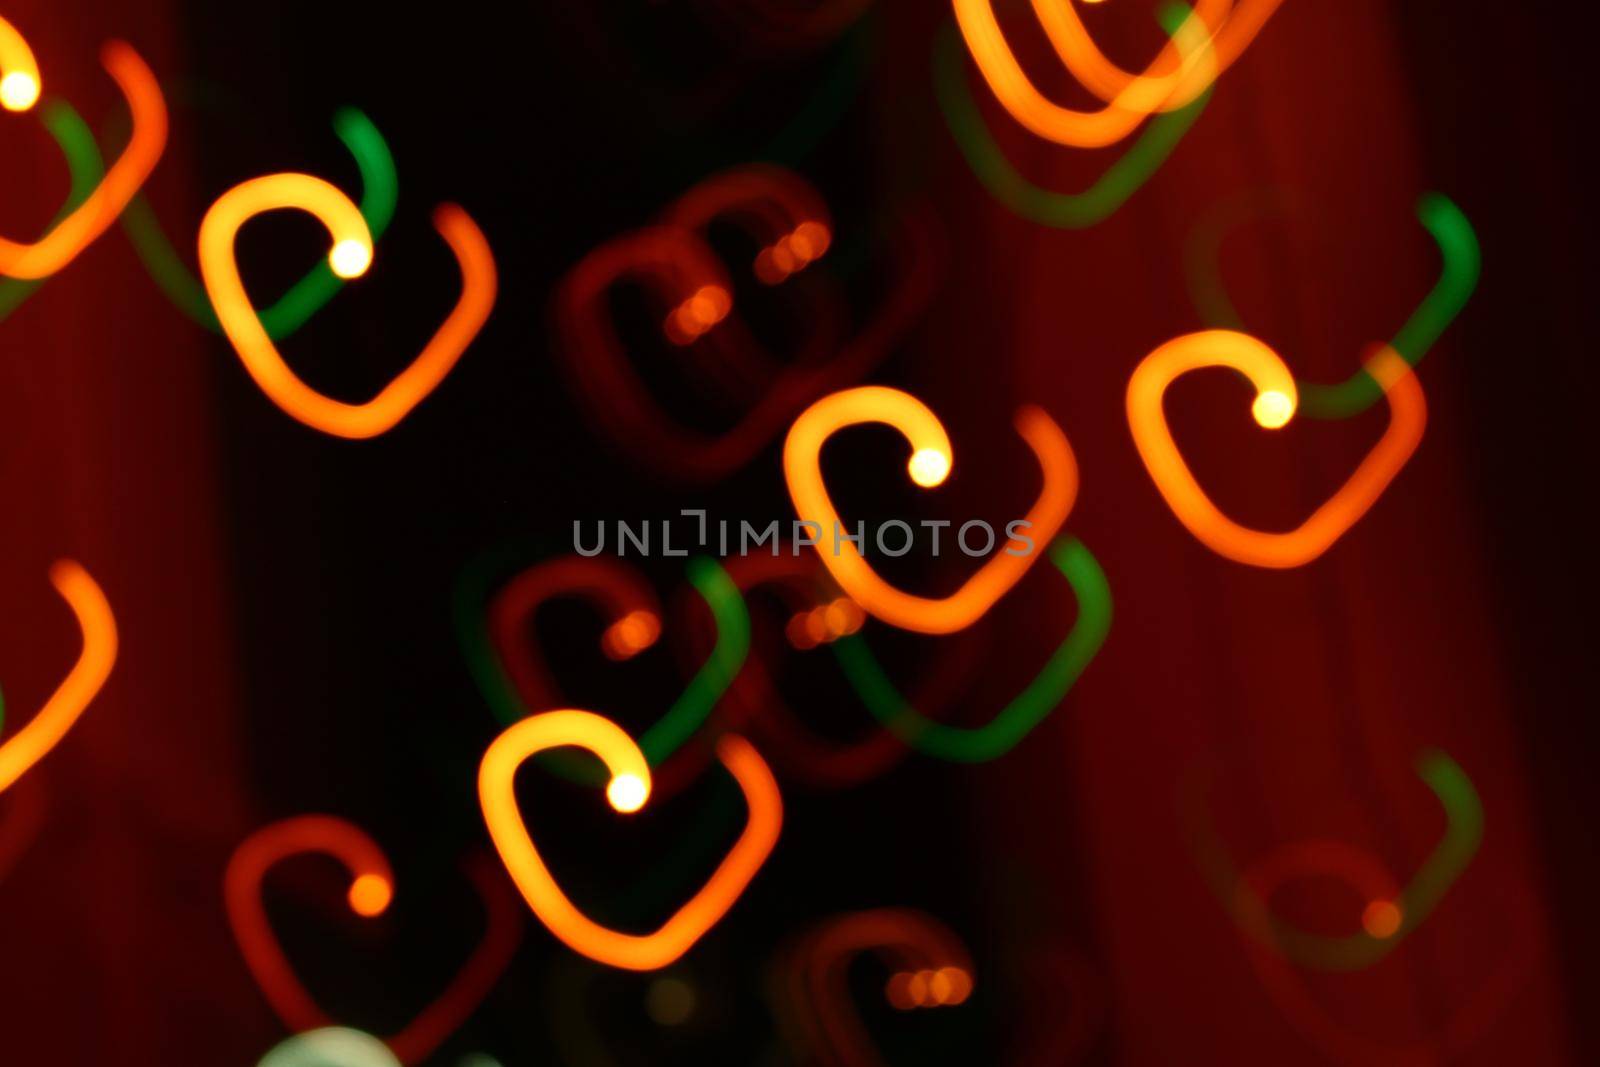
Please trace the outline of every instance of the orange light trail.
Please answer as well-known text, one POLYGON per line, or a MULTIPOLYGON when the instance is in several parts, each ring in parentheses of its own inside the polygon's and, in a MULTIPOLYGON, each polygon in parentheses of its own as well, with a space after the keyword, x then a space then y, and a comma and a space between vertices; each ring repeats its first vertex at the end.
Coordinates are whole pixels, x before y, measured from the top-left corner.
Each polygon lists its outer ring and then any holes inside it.
MULTIPOLYGON (((1069 109, 1052 102, 1033 84, 1009 46, 993 11, 992 0, 953 0, 956 20, 972 56, 997 99, 1017 121, 1036 135, 1062 145, 1087 148, 1105 147, 1124 139, 1154 111, 1167 105, 1176 92, 1193 90, 1190 101, 1214 81, 1218 67, 1208 24, 1192 13, 1171 37, 1181 56, 1181 66, 1171 83, 1163 79, 1132 80, 1100 110, 1091 112, 1069 109)), ((1074 56, 1082 50, 1070 32, 1065 40, 1074 44, 1074 56)))
POLYGON ((25 39, 6 19, 0 17, 0 105, 12 112, 24 112, 32 108, 39 97, 41 89, 40 76, 35 58, 25 39))
POLYGON ((360 440, 380 435, 398 423, 437 387, 484 325, 496 300, 497 280, 494 258, 482 231, 462 208, 448 203, 437 208, 432 221, 458 261, 463 289, 455 307, 420 355, 374 397, 360 405, 337 401, 308 386, 290 369, 260 321, 241 280, 235 254, 236 236, 244 224, 258 215, 274 210, 297 209, 320 220, 333 240, 328 260, 337 275, 349 278, 365 273, 372 260, 372 238, 358 207, 333 185, 306 174, 283 173, 250 180, 223 194, 207 213, 200 228, 199 255, 203 279, 217 317, 250 375, 273 402, 298 421, 331 435, 360 440))
POLYGON ((1221 512, 1201 488, 1173 439, 1162 407, 1167 387, 1182 375, 1201 368, 1226 367, 1241 372, 1258 391, 1252 410, 1257 422, 1268 429, 1289 423, 1299 402, 1294 377, 1274 350, 1251 336, 1226 329, 1191 333, 1162 345, 1143 360, 1130 379, 1126 399, 1127 415, 1135 444, 1154 483, 1180 522, 1213 551, 1237 562, 1268 568, 1295 568, 1319 558, 1374 504, 1419 446, 1426 423, 1426 400, 1409 364, 1387 345, 1367 363, 1367 370, 1382 387, 1390 405, 1390 422, 1386 432, 1340 489, 1295 530, 1269 533, 1237 524, 1221 512))
POLYGON ((479 797, 487 827, 504 863, 533 912, 560 939, 577 952, 601 963, 628 970, 656 970, 676 961, 726 913, 765 862, 780 834, 783 802, 776 782, 762 757, 745 739, 728 733, 717 742, 717 756, 739 784, 750 811, 745 830, 705 885, 657 930, 647 935, 626 934, 593 922, 564 895, 532 841, 515 796, 514 781, 518 768, 535 753, 567 745, 585 749, 601 759, 611 775, 607 798, 618 811, 638 810, 648 801, 652 778, 645 756, 625 731, 603 716, 577 709, 562 709, 531 716, 505 730, 486 750, 479 772, 479 797))
MULTIPOLYGON (((102 47, 101 62, 120 89, 132 114, 132 131, 128 145, 87 199, 55 224, 45 236, 33 243, 15 242, 0 236, 0 274, 19 279, 42 279, 59 271, 111 226, 154 169, 166 146, 169 118, 161 89, 152 71, 130 45, 113 40, 102 47)), ((32 77, 35 97, 37 93, 37 70, 26 47, 14 29, 0 21, 0 69, 7 70, 5 95, 14 103, 30 105, 22 79, 32 77)))
POLYGON ((1110 60, 1097 46, 1072 3, 1055 0, 1032 0, 1035 13, 1063 63, 1087 90, 1110 103, 1142 86, 1149 99, 1161 100, 1152 110, 1172 111, 1191 103, 1242 55, 1280 5, 1283 0, 1245 0, 1236 7, 1231 0, 1198 0, 1191 17, 1213 32, 1209 41, 1214 63, 1208 78, 1196 63, 1185 64, 1181 50, 1170 41, 1149 68, 1137 75, 1127 72, 1110 60))
MULTIPOLYGON (((952 446, 942 424, 929 408, 910 394, 886 387, 866 386, 831 394, 810 406, 794 423, 785 442, 783 462, 789 490, 799 519, 818 523, 826 536, 840 521, 819 469, 821 447, 836 432, 850 426, 880 422, 901 432, 913 449, 907 471, 915 483, 928 488, 944 482, 954 461, 952 446)), ((945 598, 926 598, 903 592, 882 579, 851 542, 842 541, 836 551, 817 551, 841 589, 868 613, 891 625, 923 633, 953 633, 976 621, 1027 572, 1040 554, 997 552, 954 593, 945 598)), ((1061 528, 1075 501, 1079 480, 1076 460, 1065 434, 1042 409, 1026 405, 1016 414, 1015 427, 1037 457, 1044 477, 1040 494, 1024 520, 1032 524, 1028 535, 1045 544, 1061 528)))
POLYGON ((0 793, 4 792, 60 742, 100 691, 114 666, 118 649, 118 636, 114 614, 101 588, 80 564, 64 559, 51 566, 50 579, 77 619, 82 639, 82 650, 71 671, 37 714, 0 747, 0 793))

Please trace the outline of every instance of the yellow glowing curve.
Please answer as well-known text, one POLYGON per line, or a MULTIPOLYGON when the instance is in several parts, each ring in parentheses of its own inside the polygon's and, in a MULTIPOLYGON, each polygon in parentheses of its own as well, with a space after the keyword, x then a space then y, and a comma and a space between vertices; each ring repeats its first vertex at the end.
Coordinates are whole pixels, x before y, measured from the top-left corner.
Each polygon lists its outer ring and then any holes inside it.
POLYGON ((1194 64, 1185 70, 1178 48, 1171 42, 1143 74, 1135 75, 1123 70, 1104 55, 1083 23, 1073 3, 1058 0, 1032 0, 1036 15, 1064 64, 1083 85, 1102 100, 1113 101, 1141 84, 1152 99, 1162 101, 1155 110, 1175 110, 1192 102, 1244 52, 1280 5, 1283 0, 1244 0, 1235 10, 1232 0, 1199 0, 1192 17, 1208 27, 1215 66, 1209 78, 1194 64))
POLYGON ((12 112, 24 112, 30 109, 37 100, 41 91, 40 76, 36 61, 25 39, 8 21, 0 17, 0 106, 12 112))
POLYGON ((306 385, 287 365, 259 319, 240 278, 234 247, 240 227, 257 215, 274 210, 299 209, 320 220, 331 236, 330 264, 341 276, 352 277, 364 272, 372 257, 372 237, 358 208, 337 187, 307 174, 285 173, 250 180, 228 191, 213 205, 202 222, 199 239, 200 266, 206 289, 222 326, 250 375, 273 402, 297 420, 331 435, 357 439, 381 435, 400 421, 443 380, 485 323, 494 304, 497 284, 495 263, 484 234, 461 207, 445 204, 435 210, 434 225, 456 256, 462 277, 462 294, 454 309, 419 356, 369 401, 357 405, 334 400, 306 385))
POLYGON ((72 670, 38 713, 12 737, 0 745, 0 793, 4 791, 52 749, 73 726, 103 686, 116 660, 118 641, 115 617, 101 589, 81 565, 64 559, 51 566, 50 579, 73 612, 79 624, 83 643, 82 651, 72 670))
MULTIPOLYGON (((969 51, 997 99, 1018 122, 1039 136, 1062 145, 1090 148, 1108 146, 1125 138, 1153 111, 1165 105, 1173 90, 1163 90, 1158 83, 1135 81, 1096 112, 1077 111, 1055 104, 1037 89, 1017 61, 995 17, 990 0, 953 0, 955 15, 969 51)), ((1182 58, 1180 88, 1187 90, 1192 81, 1200 84, 1200 92, 1216 78, 1217 68, 1209 27, 1192 13, 1172 36, 1182 58)))
POLYGON ((607 791, 609 799, 643 807, 651 789, 650 769, 644 755, 624 730, 600 715, 578 709, 564 709, 533 715, 508 728, 488 747, 479 769, 479 797, 487 826, 500 856, 531 909, 556 936, 579 953, 604 964, 631 970, 655 970, 675 962, 727 912, 766 860, 778 838, 782 822, 782 802, 777 783, 759 753, 741 737, 727 733, 717 742, 717 755, 741 787, 749 809, 748 823, 734 846, 701 890, 654 932, 646 935, 628 935, 593 922, 564 895, 534 845, 515 798, 514 781, 518 768, 535 753, 559 746, 582 747, 602 759, 619 789, 607 791))
POLYGON ((1241 372, 1257 390, 1257 420, 1265 413, 1282 414, 1284 425, 1292 416, 1297 399, 1293 375, 1271 348, 1253 337, 1225 329, 1189 334, 1162 345, 1143 360, 1130 379, 1126 400, 1127 416, 1138 451, 1155 484, 1177 518, 1201 541, 1217 553, 1241 563, 1270 568, 1292 568, 1313 561, 1334 544, 1377 500, 1417 448, 1426 424, 1426 400, 1409 364, 1388 346, 1371 359, 1366 368, 1385 390, 1391 413, 1389 428, 1342 487, 1298 528, 1280 534, 1239 526, 1220 511, 1201 488, 1174 442, 1163 410, 1164 393, 1173 380, 1192 370, 1224 366, 1241 372), (1280 394, 1277 404, 1261 404, 1270 394, 1280 394))
MULTIPOLYGON (((91 194, 37 242, 23 243, 0 238, 0 274, 22 279, 39 279, 55 274, 113 223, 146 180, 165 150, 169 119, 160 87, 149 67, 130 45, 114 40, 102 48, 102 63, 123 94, 133 115, 130 142, 91 194)), ((0 64, 9 64, 14 58, 4 53, 6 33, 0 29, 0 64)))
MULTIPOLYGON (((851 542, 841 540, 836 553, 831 538, 839 517, 820 472, 819 459, 823 444, 839 429, 865 423, 883 423, 901 432, 913 449, 909 472, 918 485, 937 485, 947 475, 954 458, 949 439, 937 416, 918 399, 894 388, 867 386, 834 393, 816 402, 796 419, 785 442, 783 462, 790 495, 800 519, 818 524, 826 550, 817 553, 842 590, 867 612, 892 625, 917 632, 942 634, 961 630, 978 619, 1026 573, 1040 553, 1013 555, 1001 549, 949 597, 927 598, 903 592, 882 579, 851 542)), ((1016 414, 1015 427, 1037 457, 1044 477, 1040 494, 1024 520, 1032 524, 1026 533, 1038 544, 1047 544, 1072 510, 1078 487, 1078 467, 1069 442, 1055 422, 1038 407, 1024 406, 1016 414)))

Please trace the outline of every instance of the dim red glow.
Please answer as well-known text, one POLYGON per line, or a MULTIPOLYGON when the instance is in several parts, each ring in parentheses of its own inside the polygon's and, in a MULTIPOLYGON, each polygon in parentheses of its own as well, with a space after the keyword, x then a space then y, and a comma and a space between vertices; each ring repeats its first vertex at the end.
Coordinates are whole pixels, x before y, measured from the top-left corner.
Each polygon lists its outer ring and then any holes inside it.
MULTIPOLYGON (((324 815, 307 815, 284 820, 259 829, 236 848, 224 874, 224 899, 231 928, 245 963, 272 1010, 290 1031, 301 1032, 335 1025, 301 981, 274 933, 261 892, 266 873, 288 857, 310 853, 322 854, 339 862, 352 877, 345 899, 354 914, 369 919, 385 913, 393 899, 394 876, 384 852, 363 830, 346 820, 324 815)), ((482 855, 472 858, 464 867, 486 909, 487 923, 483 939, 441 994, 405 1027, 384 1041, 398 1059, 409 1067, 427 1059, 459 1027, 495 985, 522 942, 523 922, 518 904, 482 855)))

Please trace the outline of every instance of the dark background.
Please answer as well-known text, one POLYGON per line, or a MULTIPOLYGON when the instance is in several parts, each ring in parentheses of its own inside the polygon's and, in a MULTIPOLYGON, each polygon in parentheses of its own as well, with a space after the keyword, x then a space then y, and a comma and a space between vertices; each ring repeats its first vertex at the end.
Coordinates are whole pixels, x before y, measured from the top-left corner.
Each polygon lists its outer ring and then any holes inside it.
MULTIPOLYGON (((1423 1042, 1413 1062, 1578 1064, 1600 1059, 1589 1003, 1596 952, 1590 653, 1594 216, 1588 209, 1588 35, 1562 14, 1463 4, 1288 1, 1232 72, 1193 132, 1129 206, 1092 231, 1045 231, 988 198, 956 153, 931 97, 927 54, 943 5, 877 4, 850 33, 869 57, 859 95, 796 166, 832 205, 841 242, 916 204, 938 217, 947 249, 939 298, 871 380, 912 389, 945 418, 960 458, 950 490, 922 500, 903 483, 897 442, 868 433, 829 471, 844 503, 900 515, 1019 515, 1035 488, 1009 419, 1017 403, 1041 403, 1074 441, 1084 487, 1068 528, 1092 547, 1110 577, 1118 613, 1108 645, 1061 709, 1002 762, 963 769, 917 756, 861 789, 830 793, 787 784, 785 837, 754 885, 681 967, 703 1007, 685 1027, 661 1028, 641 1010, 650 979, 587 968, 534 922, 507 978, 435 1062, 480 1050, 515 1064, 782 1062, 762 985, 786 940, 828 914, 880 905, 925 908, 960 934, 975 954, 979 993, 959 1012, 870 1017, 889 1063, 1022 1063, 1074 1014, 1108 1004, 1083 1063, 1320 1063, 1329 1057, 1276 1010, 1246 960, 1242 937, 1201 879, 1176 809, 1177 783, 1200 762, 1225 758, 1224 835, 1239 858, 1300 837, 1335 836, 1374 851, 1405 882, 1441 832, 1437 806, 1410 769, 1419 748, 1442 747, 1469 772, 1487 809, 1483 849, 1435 914, 1383 965, 1313 986, 1332 1016, 1381 1043, 1423 1042), (1287 187, 1316 208, 1240 228, 1220 264, 1244 319, 1306 377, 1341 379, 1364 344, 1389 336, 1432 281, 1437 264, 1411 205, 1428 188, 1447 192, 1477 225, 1486 264, 1479 292, 1419 373, 1431 407, 1428 438, 1382 502, 1326 558, 1293 573, 1254 571, 1217 558, 1177 526, 1137 462, 1120 407, 1128 373, 1145 351, 1202 323, 1182 286, 1182 242, 1209 207, 1250 187, 1287 187), (1471 1040, 1429 1042, 1519 946, 1535 962, 1471 1040), (1093 996, 1048 977, 1060 956, 1088 961, 1093 996)), ((502 276, 494 317, 443 385, 391 434, 359 444, 317 435, 264 400, 229 349, 168 306, 115 229, 0 327, 0 484, 7 486, 0 672, 12 729, 46 697, 75 646, 44 569, 62 554, 82 560, 105 586, 124 630, 123 657, 106 692, 57 751, 0 802, 3 827, 27 788, 42 798, 37 836, 0 878, 0 1062, 251 1063, 283 1035, 238 958, 221 909, 220 875, 235 844, 270 820, 319 810, 356 821, 389 851, 401 895, 375 931, 339 914, 337 873, 308 860, 272 897, 294 961, 335 1018, 380 1034, 396 1029, 443 984, 480 930, 458 858, 487 844, 472 785, 477 759, 498 728, 466 669, 449 613, 457 576, 484 553, 565 545, 573 519, 667 518, 690 506, 733 520, 789 517, 775 446, 724 483, 684 488, 646 473, 587 423, 552 360, 551 293, 566 270, 599 242, 648 222, 698 178, 761 156, 845 45, 769 44, 733 31, 718 5, 608 1, 517 10, 470 2, 407 18, 393 4, 29 4, 3 12, 30 37, 48 82, 99 127, 115 101, 94 52, 106 37, 130 39, 164 80, 211 86, 234 107, 173 111, 173 139, 148 193, 185 254, 207 203, 247 176, 299 168, 354 188, 356 174, 328 125, 337 106, 361 106, 390 140, 400 174, 400 211, 373 269, 283 348, 310 383, 340 397, 363 397, 410 359, 455 298, 454 266, 426 220, 437 202, 461 202, 489 234, 502 276)), ((1288 526, 1325 497, 1381 431, 1382 415, 1300 427, 1264 443, 1245 426, 1225 380, 1173 391, 1176 432, 1223 506, 1249 523, 1288 526)), ((575 897, 620 922, 657 922, 687 891, 630 904, 622 893, 699 835, 714 840, 731 791, 713 774, 623 829, 589 814, 535 831, 575 897)), ((981 722, 1026 680, 1072 616, 1041 572, 1008 601, 960 713, 981 722)), ((666 648, 615 674, 569 635, 592 623, 576 612, 549 621, 568 695, 641 729, 680 685, 666 648)), ((5 118, 0 226, 33 233, 58 203, 66 172, 37 124, 5 118)), ((275 292, 320 252, 315 228, 291 218, 249 231, 240 251, 254 292, 275 292)), ((975 84, 997 136, 1035 181, 1082 189, 1114 154, 1058 150, 1023 137, 975 84)), ((1091 13, 1114 54, 1130 65, 1160 42, 1145 13, 1121 0, 1091 13)), ((840 737, 864 728, 826 659, 793 683, 840 737)), ((583 792, 540 784, 528 805, 590 811, 583 792)), ((908 640, 890 664, 909 679, 942 652, 908 640)), ((1328 887, 1299 903, 1310 914, 1349 912, 1328 887)), ((645 565, 665 597, 682 583, 672 560, 645 565)), ((696 420, 693 385, 674 396, 696 420)))

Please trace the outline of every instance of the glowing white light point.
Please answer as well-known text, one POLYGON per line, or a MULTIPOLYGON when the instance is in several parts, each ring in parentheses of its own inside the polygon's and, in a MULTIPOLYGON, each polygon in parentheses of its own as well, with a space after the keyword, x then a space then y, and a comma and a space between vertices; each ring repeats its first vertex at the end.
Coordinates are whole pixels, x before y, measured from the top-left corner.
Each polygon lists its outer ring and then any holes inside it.
POLYGON ((948 476, 951 467, 950 456, 937 449, 920 449, 914 453, 908 464, 908 470, 913 481, 920 486, 933 487, 942 483, 948 476))
POLYGON ((640 777, 630 774, 623 774, 613 777, 606 790, 607 799, 615 810, 625 813, 637 811, 643 806, 648 796, 648 787, 640 777))
POLYGON ((1285 393, 1274 390, 1268 390, 1259 394, 1252 406, 1252 414, 1260 426, 1269 429, 1281 428, 1289 422, 1295 412, 1295 401, 1285 393))
POLYGON ((336 243, 329 255, 329 262, 335 274, 342 278, 354 278, 364 274, 372 262, 372 251, 370 245, 358 239, 346 239, 336 243))
POLYGON ((29 73, 17 71, 6 75, 0 81, 0 105, 11 111, 18 112, 25 111, 32 107, 39 97, 40 87, 37 79, 29 73))

